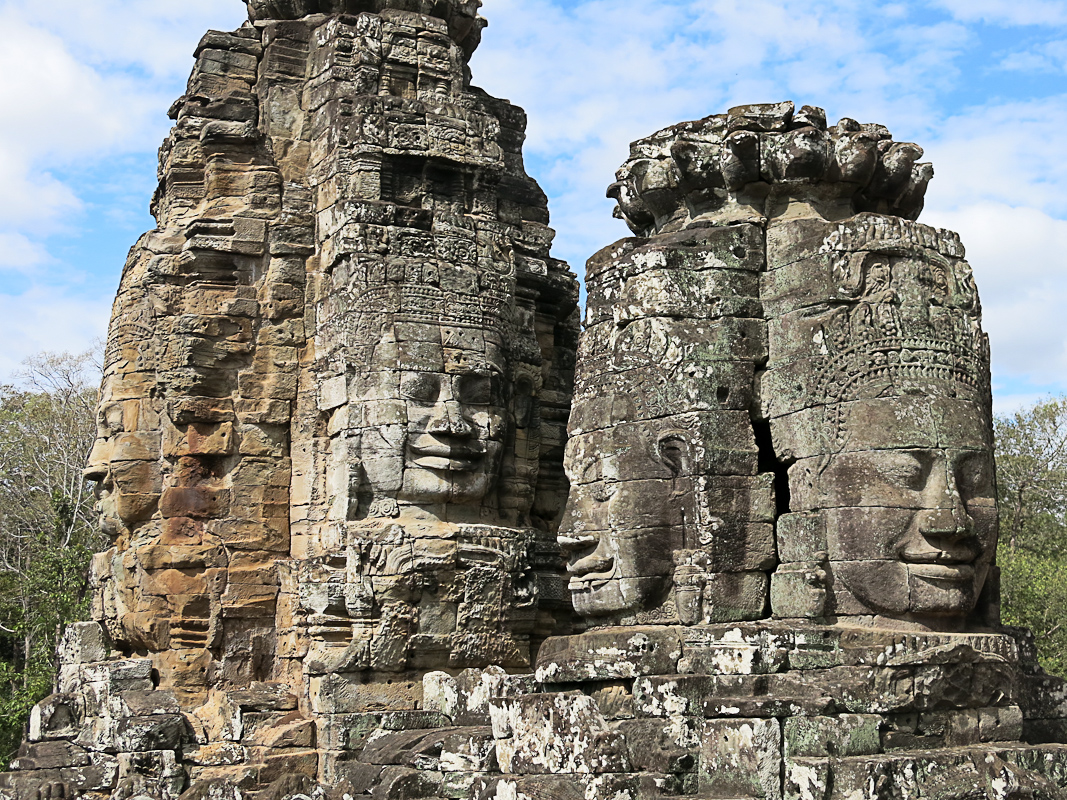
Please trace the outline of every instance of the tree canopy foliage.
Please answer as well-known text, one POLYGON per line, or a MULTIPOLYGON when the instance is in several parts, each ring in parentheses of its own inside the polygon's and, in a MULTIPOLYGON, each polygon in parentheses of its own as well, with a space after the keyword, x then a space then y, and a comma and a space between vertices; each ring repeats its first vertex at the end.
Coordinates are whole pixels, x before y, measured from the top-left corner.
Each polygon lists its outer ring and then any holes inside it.
POLYGON ((0 759, 6 761, 18 747, 26 718, 32 705, 50 693, 56 667, 55 654, 58 640, 67 624, 85 618, 88 612, 88 567, 92 553, 107 546, 96 529, 92 488, 81 474, 95 436, 95 410, 99 372, 91 353, 79 354, 43 354, 28 361, 17 385, 0 385, 0 759))
POLYGON ((1014 414, 999 417, 995 420, 997 488, 1001 517, 1001 532, 998 560, 1001 571, 1003 617, 1006 623, 1030 628, 1034 633, 1042 663, 1049 672, 1067 676, 1067 398, 1050 398, 1014 414))

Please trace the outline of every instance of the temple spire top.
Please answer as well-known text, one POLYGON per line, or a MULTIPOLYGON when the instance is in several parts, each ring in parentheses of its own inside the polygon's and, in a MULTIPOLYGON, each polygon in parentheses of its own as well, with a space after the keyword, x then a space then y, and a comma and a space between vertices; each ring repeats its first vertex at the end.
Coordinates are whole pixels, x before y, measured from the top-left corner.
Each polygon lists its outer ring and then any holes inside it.
POLYGON ((450 37, 465 50, 468 56, 474 52, 480 42, 481 32, 487 22, 477 14, 482 4, 482 0, 247 0, 250 20, 254 21, 299 19, 315 14, 341 14, 380 13, 387 10, 415 13, 439 18, 447 22, 450 37))

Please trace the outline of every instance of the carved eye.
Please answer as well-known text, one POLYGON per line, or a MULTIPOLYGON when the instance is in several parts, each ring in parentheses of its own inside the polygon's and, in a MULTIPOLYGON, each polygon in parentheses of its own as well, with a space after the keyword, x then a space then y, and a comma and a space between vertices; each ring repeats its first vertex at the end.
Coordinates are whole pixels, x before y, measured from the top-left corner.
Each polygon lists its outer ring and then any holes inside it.
POLYGON ((487 375, 459 375, 454 378, 453 385, 456 400, 465 405, 486 405, 492 402, 492 378, 487 375))
POLYGON ((880 466, 880 470, 885 480, 894 485, 914 491, 920 491, 925 487, 927 478, 930 459, 919 452, 899 451, 887 455, 880 466))
POLYGON ((406 399, 422 402, 436 402, 440 394, 441 376, 435 373, 407 373, 401 381, 401 394, 406 399))

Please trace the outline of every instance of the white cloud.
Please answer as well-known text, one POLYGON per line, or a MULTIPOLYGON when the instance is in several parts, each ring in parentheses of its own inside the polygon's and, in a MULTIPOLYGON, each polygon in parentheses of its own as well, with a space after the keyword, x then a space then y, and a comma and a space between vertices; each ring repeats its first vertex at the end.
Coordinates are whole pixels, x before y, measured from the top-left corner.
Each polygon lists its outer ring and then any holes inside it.
POLYGON ((22 270, 45 262, 49 260, 47 252, 41 245, 31 241, 25 236, 21 234, 0 232, 0 269, 17 269, 22 270))
POLYGON ((984 326, 991 339, 994 374, 1012 386, 1021 381, 1067 389, 1067 328, 1064 324, 1064 310, 1067 306, 1067 220, 1056 219, 1036 209, 986 201, 963 205, 951 210, 937 209, 923 216, 926 222, 958 231, 963 238, 983 302, 984 326))
POLYGON ((964 239, 983 299, 986 328, 992 339, 994 371, 1005 380, 1022 381, 1067 391, 1067 328, 1063 324, 1063 309, 1067 307, 1067 165, 1061 155, 1061 132, 1067 124, 1067 95, 1042 99, 976 108, 944 121, 938 140, 926 147, 938 173, 930 189, 924 221, 958 230, 964 239))
POLYGON ((952 84, 955 58, 970 36, 960 24, 939 22, 925 27, 901 22, 902 6, 859 6, 847 0, 814 4, 800 0, 685 0, 658 3, 654 15, 637 0, 600 0, 562 5, 544 0, 488 0, 484 10, 491 23, 472 65, 475 82, 494 95, 509 98, 526 109, 530 119, 526 151, 529 170, 549 192, 560 254, 577 267, 596 250, 628 232, 610 216, 612 204, 604 199, 604 191, 628 153, 628 143, 676 122, 722 112, 735 104, 789 100, 826 106, 830 113, 890 124, 905 121, 915 130, 934 128, 936 90, 952 84))
POLYGON ((1009 71, 1027 73, 1052 73, 1067 70, 1067 40, 1057 40, 1040 44, 1030 49, 1011 53, 1004 57, 999 65, 1001 69, 1009 71))
POLYGON ((123 68, 134 65, 156 79, 172 77, 182 78, 189 68, 193 47, 208 28, 230 30, 239 27, 247 17, 245 10, 237 0, 131 0, 53 0, 49 3, 47 19, 42 19, 40 0, 6 0, 4 7, 9 14, 25 23, 44 27, 61 38, 80 60, 100 69, 123 68))
POLYGON ((0 135, 0 229, 13 229, 23 234, 52 231, 82 205, 72 188, 57 177, 57 170, 82 167, 114 154, 155 150, 169 125, 165 111, 181 89, 192 62, 191 52, 210 19, 236 27, 243 17, 236 2, 222 14, 213 0, 99 0, 93 3, 60 0, 49 7, 48 19, 42 19, 39 2, 9 0, 0 7, 0 97, 5 119, 0 135))
POLYGON ((976 21, 1017 26, 1044 25, 1067 25, 1067 8, 1061 0, 985 0, 939 0, 938 4, 950 12, 958 19, 969 22, 976 21))
MULTIPOLYGON (((824 106, 832 119, 845 116, 887 124, 896 135, 923 143, 938 170, 925 220, 962 230, 978 275, 993 339, 997 374, 1008 378, 1007 394, 1023 375, 1038 376, 1067 366, 1057 311, 1067 303, 1067 277, 1056 253, 1067 252, 1067 162, 1057 150, 1067 123, 1067 95, 976 109, 945 118, 946 98, 974 68, 967 55, 976 45, 980 22, 1008 25, 1067 24, 1067 5, 1057 0, 938 0, 955 20, 933 21, 913 2, 860 4, 847 0, 659 0, 653 14, 643 0, 486 0, 484 12, 492 24, 472 65, 475 82, 496 96, 509 97, 529 112, 528 169, 550 193, 558 253, 578 268, 594 251, 629 232, 611 216, 612 203, 602 195, 632 141, 667 125, 725 110, 735 104, 790 99, 824 106)), ((39 0, 0 0, 0 105, 6 112, 0 136, 0 264, 26 271, 47 262, 40 237, 74 220, 87 201, 100 216, 116 214, 93 196, 79 197, 65 181, 70 169, 126 154, 154 151, 169 124, 163 112, 183 88, 195 44, 206 28, 233 29, 245 18, 238 0, 54 0, 43 17, 39 0)), ((102 330, 107 313, 103 303, 78 304, 72 293, 40 287, 18 296, 0 294, 0 311, 34 308, 34 317, 9 316, 22 349, 55 345, 88 329, 102 330), (62 310, 63 320, 52 326, 48 303, 62 310), (67 316, 96 320, 73 328, 67 316)), ((1050 64, 1067 63, 1067 53, 1051 42, 1009 55, 1002 66, 1022 65, 1027 53, 1050 64)), ((58 349, 78 349, 76 340, 58 349)))
POLYGON ((105 334, 110 313, 111 300, 86 298, 52 287, 37 286, 17 295, 0 294, 0 317, 3 321, 5 347, 0 352, 0 379, 8 380, 26 358, 45 350, 57 352, 82 352, 90 347, 105 334))
MULTIPOLYGON (((234 29, 246 17, 240 3, 207 0, 53 0, 44 13, 38 0, 0 0, 0 101, 5 123, 0 128, 0 270, 7 271, 0 283, 0 310, 6 347, 0 357, 0 378, 11 373, 24 358, 42 349, 79 351, 105 332, 111 300, 83 295, 85 286, 114 285, 87 274, 81 263, 64 264, 48 253, 48 237, 68 233, 73 241, 95 241, 84 235, 90 226, 98 237, 122 212, 106 206, 102 189, 124 169, 121 158, 155 151, 170 125, 165 110, 182 93, 196 43, 208 28, 234 29), (112 159, 104 182, 90 183, 86 177, 112 159), (82 214, 88 206, 98 218, 88 227, 82 214), (83 196, 74 188, 80 180, 83 196)), ((135 198, 142 208, 148 196, 135 198)), ((123 197, 110 188, 112 198, 123 197)))
POLYGON ((81 202, 70 187, 59 181, 40 167, 38 160, 25 156, 19 157, 0 135, 0 230, 9 229, 9 232, 21 231, 20 235, 51 230, 63 219, 81 208, 81 202))

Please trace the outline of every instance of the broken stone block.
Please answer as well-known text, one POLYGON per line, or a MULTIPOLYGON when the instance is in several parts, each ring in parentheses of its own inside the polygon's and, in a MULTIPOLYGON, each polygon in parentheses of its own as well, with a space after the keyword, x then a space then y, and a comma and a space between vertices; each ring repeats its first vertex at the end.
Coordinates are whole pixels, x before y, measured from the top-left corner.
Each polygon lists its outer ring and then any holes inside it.
POLYGON ((599 753, 597 736, 609 732, 606 723, 592 699, 580 694, 542 694, 490 701, 493 734, 497 741, 497 756, 502 772, 511 774, 594 773, 599 753))
POLYGON ((440 768, 442 772, 472 772, 476 773, 493 772, 497 770, 496 742, 491 728, 481 729, 470 729, 454 733, 443 740, 440 758, 440 768))
POLYGON ((30 742, 35 742, 48 739, 60 739, 75 738, 81 725, 83 704, 75 694, 53 694, 34 706, 30 713, 29 732, 28 737, 30 742))
POLYGON ((244 711, 291 711, 297 708, 297 697, 291 693, 291 687, 279 684, 265 683, 253 683, 247 688, 227 692, 230 701, 244 711))
POLYGON ((63 664, 85 664, 104 661, 108 658, 108 645, 105 632, 100 624, 95 622, 71 624, 66 630, 58 648, 58 657, 63 664))
POLYGON ((181 796, 186 784, 186 774, 179 764, 175 751, 164 750, 123 754, 118 755, 119 768, 118 783, 115 793, 118 797, 145 795, 157 797, 161 800, 177 800, 181 796))
POLYGON ((544 683, 563 683, 587 680, 605 680, 637 677, 641 675, 673 673, 682 654, 682 636, 680 628, 650 628, 634 627, 593 633, 575 637, 556 637, 548 640, 540 649, 537 680, 544 683))
POLYGON ((635 771, 666 774, 690 773, 696 770, 698 762, 697 746, 703 724, 673 719, 669 721, 647 719, 623 721, 615 724, 614 728, 622 734, 627 744, 631 768, 635 771))
POLYGON ((770 603, 773 616, 780 619, 820 619, 826 615, 827 603, 827 575, 822 563, 785 563, 771 576, 770 591, 770 603))
POLYGON ((180 704, 173 693, 163 690, 120 691, 113 699, 113 705, 116 716, 127 717, 140 717, 158 715, 173 715, 181 712, 180 704))
POLYGON ((708 720, 705 724, 701 743, 700 784, 702 791, 711 791, 722 797, 738 797, 742 796, 777 800, 781 798, 782 731, 780 722, 775 719, 751 719, 747 720, 708 720))
POLYGON ((183 743, 191 739, 191 731, 183 715, 165 714, 142 717, 129 717, 118 720, 116 728, 117 746, 120 751, 129 753, 142 751, 177 750, 181 748, 183 743))
POLYGON ((881 752, 880 728, 882 724, 882 718, 874 715, 843 715, 832 717, 796 717, 785 720, 783 726, 784 755, 786 759, 838 756, 867 755, 881 752))
POLYGON ((12 768, 18 770, 38 770, 57 769, 88 766, 92 761, 89 752, 83 748, 65 741, 55 741, 32 744, 23 744, 20 748, 17 758, 12 762, 12 768))

